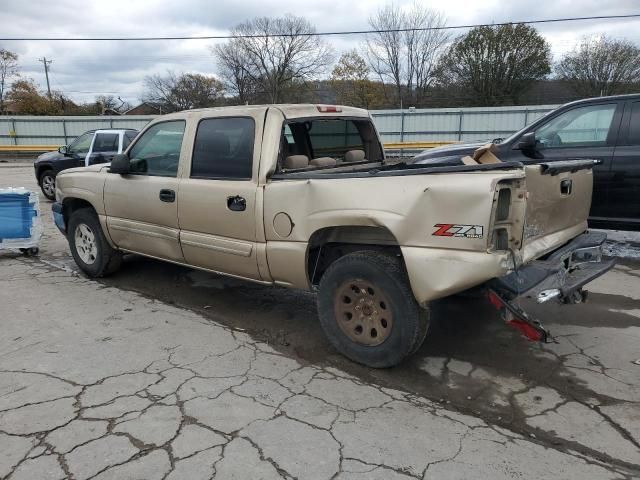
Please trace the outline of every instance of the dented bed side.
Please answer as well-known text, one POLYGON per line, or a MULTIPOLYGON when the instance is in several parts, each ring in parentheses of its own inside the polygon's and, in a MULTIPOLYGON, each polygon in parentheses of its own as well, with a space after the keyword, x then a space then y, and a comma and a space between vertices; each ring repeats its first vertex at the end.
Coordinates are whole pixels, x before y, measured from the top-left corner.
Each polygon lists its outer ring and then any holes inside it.
MULTIPOLYGON (((421 303, 466 289, 507 272, 511 263, 508 252, 488 253, 493 251, 491 231, 492 213, 494 209, 494 193, 500 181, 523 181, 525 171, 521 169, 464 173, 366 178, 277 180, 269 183, 264 190, 265 233, 270 274, 275 282, 283 285, 309 289, 310 284, 306 269, 306 258, 309 239, 319 230, 335 227, 375 227, 389 233, 390 240, 401 248, 416 299, 421 303), (290 228, 282 228, 282 222, 290 222, 290 228)), ((370 243, 379 243, 375 238, 370 243)))
POLYGON ((275 284, 307 289, 311 287, 307 268, 308 242, 316 232, 326 228, 359 226, 376 228, 388 233, 387 240, 358 238, 360 243, 390 243, 400 247, 414 294, 420 304, 462 291, 508 273, 517 267, 540 257, 559 247, 586 230, 592 183, 591 169, 587 166, 571 171, 547 174, 543 165, 520 166, 507 170, 486 170, 418 175, 347 178, 336 176, 329 178, 283 179, 269 182, 264 191, 264 207, 266 250, 270 273, 275 284))

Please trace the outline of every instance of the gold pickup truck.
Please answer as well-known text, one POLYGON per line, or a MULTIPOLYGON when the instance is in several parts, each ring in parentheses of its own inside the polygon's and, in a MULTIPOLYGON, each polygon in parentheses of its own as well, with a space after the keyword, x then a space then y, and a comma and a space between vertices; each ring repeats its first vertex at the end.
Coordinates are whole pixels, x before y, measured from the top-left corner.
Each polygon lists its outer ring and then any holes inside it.
POLYGON ((593 161, 567 161, 526 165, 516 162, 475 163, 440 168, 388 161, 369 113, 357 108, 321 105, 272 105, 198 109, 162 116, 150 123, 124 152, 108 164, 62 171, 57 178, 54 220, 67 239, 78 267, 91 278, 110 274, 120 266, 123 253, 133 253, 266 284, 316 291, 320 323, 334 347, 353 360, 374 367, 391 367, 419 348, 428 333, 428 302, 478 286, 488 287, 489 299, 510 323, 531 339, 544 340, 548 334, 539 322, 522 311, 514 300, 522 296, 573 302, 583 300, 582 286, 612 266, 601 258, 605 235, 586 231, 591 198, 593 161))

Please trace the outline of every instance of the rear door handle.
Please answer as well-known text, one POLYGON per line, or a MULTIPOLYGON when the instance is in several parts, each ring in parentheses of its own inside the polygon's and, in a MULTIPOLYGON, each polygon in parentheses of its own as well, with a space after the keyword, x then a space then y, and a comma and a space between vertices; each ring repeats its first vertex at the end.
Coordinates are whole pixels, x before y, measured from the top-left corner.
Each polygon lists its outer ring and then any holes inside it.
POLYGON ((237 195, 233 196, 227 198, 227 206, 229 210, 234 211, 246 211, 246 200, 242 197, 237 195))
POLYGON ((175 192, 174 190, 166 189, 162 189, 161 191, 160 189, 159 197, 161 201, 170 203, 175 201, 176 195, 175 197, 175 192))

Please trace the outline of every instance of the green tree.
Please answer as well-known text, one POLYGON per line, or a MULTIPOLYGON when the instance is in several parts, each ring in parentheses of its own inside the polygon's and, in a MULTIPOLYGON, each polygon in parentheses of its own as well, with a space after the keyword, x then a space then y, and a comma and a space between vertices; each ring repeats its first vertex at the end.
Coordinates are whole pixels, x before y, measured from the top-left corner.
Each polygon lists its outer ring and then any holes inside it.
POLYGON ((640 81, 640 48, 633 43, 625 40, 615 40, 604 36, 596 38, 584 38, 578 46, 571 52, 565 55, 556 66, 555 70, 558 77, 567 82, 574 92, 583 97, 604 96, 628 92, 635 88, 640 81))
POLYGON ((6 91, 11 79, 18 76, 18 55, 5 49, 0 49, 0 113, 4 111, 4 103, 6 95, 6 91))
POLYGON ((179 74, 170 71, 165 75, 155 75, 144 77, 145 91, 143 96, 144 100, 162 105, 163 111, 177 111, 189 109, 210 107, 221 104, 224 86, 218 79, 200 74, 183 73, 179 74))
POLYGON ((507 25, 477 27, 456 39, 443 56, 438 69, 440 82, 445 85, 453 84, 466 90, 472 96, 471 101, 478 105, 491 106, 504 104, 510 102, 518 103, 520 95, 526 91, 535 81, 545 78, 551 71, 551 54, 549 45, 534 27, 522 24, 509 24, 507 25))
POLYGON ((13 103, 16 110, 19 114, 38 115, 54 115, 62 113, 62 108, 60 102, 56 101, 56 95, 52 95, 52 100, 38 91, 37 87, 32 79, 22 79, 13 83, 7 94, 7 99, 13 103))
POLYGON ((332 87, 336 94, 336 103, 364 108, 374 108, 379 106, 383 101, 381 89, 380 85, 373 82, 369 79, 370 70, 365 59, 361 57, 355 49, 342 54, 338 62, 333 68, 330 81, 332 87))

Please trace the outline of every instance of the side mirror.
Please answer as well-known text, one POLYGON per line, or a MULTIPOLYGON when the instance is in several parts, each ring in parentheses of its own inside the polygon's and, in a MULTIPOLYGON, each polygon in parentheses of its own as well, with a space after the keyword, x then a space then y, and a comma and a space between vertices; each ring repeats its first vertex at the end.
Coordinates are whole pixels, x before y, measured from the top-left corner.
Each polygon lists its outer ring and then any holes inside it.
POLYGON ((66 146, 61 146, 58 148, 58 152, 62 154, 67 154, 68 152, 68 147, 66 146))
POLYGON ((110 173, 114 173, 122 175, 130 173, 130 160, 127 154, 116 154, 111 161, 110 169, 110 173))
POLYGON ((535 151, 537 147, 537 144, 535 136, 535 132, 529 132, 524 134, 516 144, 514 148, 525 151, 535 151))

